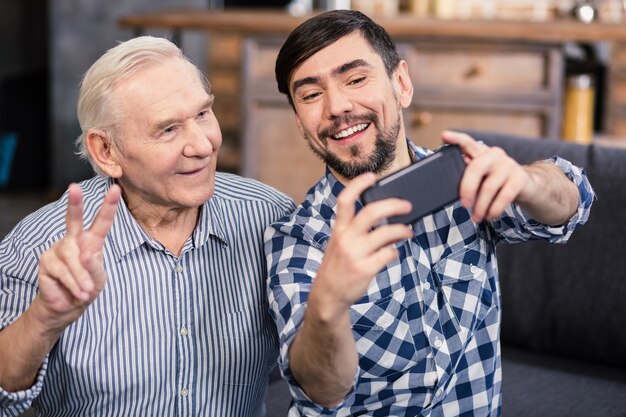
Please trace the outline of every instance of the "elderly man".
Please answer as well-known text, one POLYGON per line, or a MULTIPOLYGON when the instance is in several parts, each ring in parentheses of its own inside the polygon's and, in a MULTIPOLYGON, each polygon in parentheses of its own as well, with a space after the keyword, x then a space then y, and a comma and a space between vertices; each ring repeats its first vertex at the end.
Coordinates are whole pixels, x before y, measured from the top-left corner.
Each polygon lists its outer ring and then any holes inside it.
POLYGON ((295 399, 289 415, 452 416, 498 416, 501 409, 501 380, 499 334, 501 311, 495 252, 497 242, 541 239, 564 243, 576 227, 586 221, 594 194, 583 172, 560 158, 521 167, 501 150, 484 146, 466 135, 445 131, 443 141, 460 146, 467 163, 460 186, 460 202, 445 207, 408 225, 398 224, 379 225, 385 218, 408 213, 411 204, 401 199, 387 199, 362 207, 359 195, 377 179, 425 157, 431 152, 412 143, 405 135, 401 110, 411 104, 413 89, 406 62, 400 59, 387 32, 361 13, 349 11, 334 11, 314 16, 295 29, 283 44, 275 65, 279 90, 286 94, 293 108, 297 127, 314 152, 325 162, 328 169, 293 215, 274 224, 266 233, 266 251, 268 255, 270 303, 281 341, 280 366, 295 399))
POLYGON ((83 132, 78 141, 81 154, 90 161, 99 176, 71 186, 62 198, 22 220, 0 244, 0 405, 3 415, 16 415, 32 404, 42 416, 263 416, 268 372, 277 355, 276 331, 268 313, 264 286, 266 269, 262 246, 262 232, 271 222, 294 210, 293 201, 261 183, 216 171, 216 161, 222 134, 212 109, 213 97, 203 76, 173 43, 161 38, 139 37, 113 47, 92 65, 82 81, 77 113, 83 132))

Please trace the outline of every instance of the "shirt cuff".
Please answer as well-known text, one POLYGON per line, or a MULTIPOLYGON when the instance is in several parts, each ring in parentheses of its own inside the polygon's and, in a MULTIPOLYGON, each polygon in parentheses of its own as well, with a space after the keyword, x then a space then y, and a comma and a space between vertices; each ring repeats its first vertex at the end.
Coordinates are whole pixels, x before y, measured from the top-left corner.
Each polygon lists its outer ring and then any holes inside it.
POLYGON ((557 156, 555 156, 547 160, 553 163, 577 186, 579 193, 579 202, 577 210, 567 223, 559 226, 548 226, 539 222, 528 216, 524 212, 517 204, 512 204, 513 214, 521 224, 525 225, 525 229, 531 233, 541 238, 546 239, 552 243, 565 243, 577 227, 585 224, 589 217, 591 205, 596 197, 594 192, 583 169, 574 165, 568 161, 557 156))
POLYGON ((33 401, 41 392, 48 365, 48 356, 46 356, 42 365, 39 370, 34 384, 30 387, 24 390, 14 392, 10 392, 0 387, 0 410, 6 411, 9 415, 13 415, 17 416, 26 411, 33 401))
POLYGON ((357 365, 357 367, 353 381, 353 385, 350 391, 339 404, 332 408, 328 408, 318 404, 312 400, 300 386, 293 375, 290 368, 288 354, 289 348, 295 337, 296 332, 294 332, 281 343, 281 349, 278 362, 280 370, 284 380, 288 383, 291 395, 298 410, 301 415, 309 416, 330 415, 334 415, 336 411, 341 408, 348 407, 354 402, 355 388, 358 384, 360 380, 360 369, 357 365))
POLYGON ((330 415, 334 415, 338 409, 344 408, 349 409, 354 400, 355 393, 355 389, 360 379, 360 369, 357 367, 354 377, 352 388, 342 401, 332 408, 325 407, 318 404, 311 399, 299 385, 293 376, 288 365, 284 369, 281 364, 281 371, 288 384, 294 403, 301 415, 309 416, 330 415))

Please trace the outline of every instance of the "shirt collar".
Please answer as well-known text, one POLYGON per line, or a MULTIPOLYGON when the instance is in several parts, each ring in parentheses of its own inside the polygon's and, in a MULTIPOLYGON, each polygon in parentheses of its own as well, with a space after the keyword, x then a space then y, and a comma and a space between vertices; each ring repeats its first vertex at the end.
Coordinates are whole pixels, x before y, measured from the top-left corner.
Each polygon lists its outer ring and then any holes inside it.
MULTIPOLYGON (((162 249, 142 228, 135 219, 126 205, 123 199, 121 199, 116 212, 116 217, 109 234, 109 241, 117 262, 142 245, 145 244, 152 246, 156 249, 162 249)), ((227 246, 229 242, 225 232, 224 221, 225 212, 223 207, 218 198, 213 196, 201 206, 197 224, 192 234, 191 248, 198 248, 205 244, 212 235, 221 241, 222 245, 227 246)), ((104 191, 107 192, 115 181, 109 177, 104 191)))

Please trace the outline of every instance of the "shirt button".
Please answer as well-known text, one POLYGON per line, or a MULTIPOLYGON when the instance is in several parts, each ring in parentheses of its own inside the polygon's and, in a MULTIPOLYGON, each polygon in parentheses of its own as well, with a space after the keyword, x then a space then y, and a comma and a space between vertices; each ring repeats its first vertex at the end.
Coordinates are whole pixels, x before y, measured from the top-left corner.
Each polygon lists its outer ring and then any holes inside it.
POLYGON ((425 282, 423 282, 423 287, 425 290, 429 290, 430 288, 431 287, 429 282, 427 281, 425 282))
POLYGON ((188 390, 186 388, 182 388, 180 391, 180 395, 183 397, 186 397, 188 394, 188 390))
POLYGON ((380 327, 385 328, 389 326, 393 321, 393 318, 392 318, 385 316, 380 316, 376 321, 376 325, 380 327))
POLYGON ((176 264, 175 271, 178 273, 182 272, 183 268, 182 265, 178 264, 177 266, 176 264))
POLYGON ((441 347, 443 343, 441 339, 440 338, 436 338, 434 341, 434 345, 436 348, 440 348, 441 347))
POLYGON ((186 327, 182 327, 179 332, 181 336, 186 336, 188 333, 188 329, 187 331, 186 327))
POLYGON ((474 265, 471 265, 470 267, 470 271, 472 274, 476 274, 478 272, 478 268, 474 265))

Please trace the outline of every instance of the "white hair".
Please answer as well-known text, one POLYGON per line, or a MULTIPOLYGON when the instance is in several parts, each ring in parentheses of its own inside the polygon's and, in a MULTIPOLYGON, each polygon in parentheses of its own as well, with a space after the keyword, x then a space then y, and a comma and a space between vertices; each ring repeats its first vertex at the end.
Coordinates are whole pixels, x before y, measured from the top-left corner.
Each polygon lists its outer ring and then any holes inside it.
MULTIPOLYGON (((99 129, 104 131, 114 143, 119 143, 120 139, 116 127, 122 116, 112 101, 113 90, 117 82, 127 78, 140 71, 149 67, 161 64, 164 60, 174 58, 181 59, 191 62, 176 45, 164 38, 148 36, 141 36, 122 42, 110 49, 95 62, 84 75, 81 82, 77 107, 77 114, 82 133, 76 140, 77 154, 83 159, 89 161, 96 174, 103 176, 107 176, 97 165, 89 153, 86 143, 86 134, 89 129, 99 129)), ((202 72, 194 66, 207 92, 210 90, 208 81, 202 72)))

